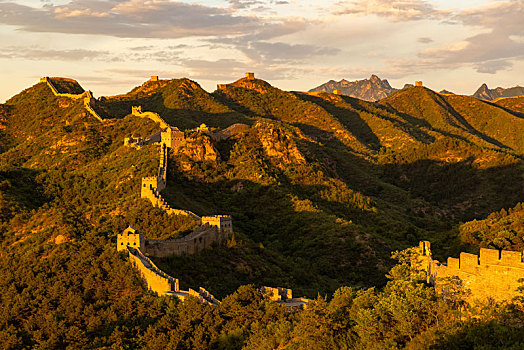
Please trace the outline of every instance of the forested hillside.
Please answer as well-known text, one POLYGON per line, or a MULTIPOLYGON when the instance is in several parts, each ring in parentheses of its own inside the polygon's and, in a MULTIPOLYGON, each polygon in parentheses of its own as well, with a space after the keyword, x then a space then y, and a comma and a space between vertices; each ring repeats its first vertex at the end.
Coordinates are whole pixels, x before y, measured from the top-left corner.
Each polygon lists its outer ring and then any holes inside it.
POLYGON ((480 247, 519 249, 523 248, 522 203, 524 196, 524 119, 518 98, 489 103, 465 96, 443 96, 423 87, 406 88, 374 103, 340 95, 283 91, 262 80, 243 78, 211 94, 189 79, 149 81, 126 94, 99 98, 94 103, 104 122, 91 117, 80 100, 54 96, 44 82, 29 87, 0 106, 0 343, 6 348, 215 348, 220 349, 259 348, 383 348, 433 346, 437 348, 467 347, 480 341, 496 348, 505 341, 516 348, 522 344, 522 302, 475 318, 462 318, 463 303, 445 303, 410 264, 405 252, 390 260, 391 251, 407 249, 425 238, 433 243, 435 256, 441 259, 463 250, 477 254, 480 247), (168 187, 161 193, 172 207, 190 210, 203 215, 219 213, 232 215, 235 234, 226 242, 194 255, 153 259, 163 270, 180 279, 183 288, 202 286, 224 301, 218 308, 152 296, 124 256, 116 252, 116 235, 130 223, 151 238, 178 238, 196 227, 194 219, 164 213, 140 197, 140 178, 157 173, 158 145, 146 145, 138 149, 123 146, 124 137, 146 137, 161 130, 153 121, 130 115, 132 106, 155 112, 173 126, 180 128, 191 141, 168 157, 168 187), (317 298, 306 311, 294 313, 265 299, 257 287, 264 285, 290 287, 296 295, 317 298), (226 140, 217 141, 195 128, 204 122, 213 133, 240 121, 250 128, 226 140), (496 335, 487 340, 485 332, 496 335))

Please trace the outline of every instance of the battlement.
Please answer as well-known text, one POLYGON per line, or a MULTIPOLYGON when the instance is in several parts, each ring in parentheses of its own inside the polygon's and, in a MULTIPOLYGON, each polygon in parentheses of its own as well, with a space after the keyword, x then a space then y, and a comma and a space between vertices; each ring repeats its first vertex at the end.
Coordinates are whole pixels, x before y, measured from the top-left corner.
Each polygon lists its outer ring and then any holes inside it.
POLYGON ((431 255, 429 242, 423 241, 419 243, 419 260, 422 264, 428 275, 428 281, 434 283, 438 286, 442 278, 451 277, 457 277, 463 282, 464 286, 470 289, 473 299, 483 299, 487 298, 495 300, 502 300, 509 299, 514 296, 519 285, 518 280, 524 277, 524 269, 523 252, 487 249, 482 247, 478 255, 461 252, 459 258, 448 257, 446 265, 432 259, 431 255))
POLYGON ((420 86, 424 86, 423 85, 422 81, 415 81, 415 86, 422 87, 420 86))
POLYGON ((245 78, 249 80, 254 80, 255 78, 255 73, 251 72, 246 72, 245 74, 245 78))

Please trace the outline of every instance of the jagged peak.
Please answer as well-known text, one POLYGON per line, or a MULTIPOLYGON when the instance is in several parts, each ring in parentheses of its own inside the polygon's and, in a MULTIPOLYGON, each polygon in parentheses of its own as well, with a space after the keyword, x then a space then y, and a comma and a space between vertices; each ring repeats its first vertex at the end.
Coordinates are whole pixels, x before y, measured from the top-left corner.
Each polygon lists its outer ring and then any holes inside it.
POLYGON ((370 81, 375 82, 379 82, 383 81, 377 76, 378 75, 372 74, 369 79, 370 81))

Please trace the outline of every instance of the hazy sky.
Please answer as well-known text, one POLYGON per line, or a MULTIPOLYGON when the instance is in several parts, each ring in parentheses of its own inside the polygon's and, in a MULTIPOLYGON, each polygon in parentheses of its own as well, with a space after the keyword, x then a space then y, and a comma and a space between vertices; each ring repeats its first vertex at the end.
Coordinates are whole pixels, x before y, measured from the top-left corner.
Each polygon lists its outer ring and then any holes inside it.
POLYGON ((393 87, 402 87, 405 83, 423 79, 424 85, 436 90, 447 89, 457 93, 471 94, 485 81, 489 87, 523 85, 524 61, 524 0, 448 0, 434 1, 412 0, 331 1, 327 0, 199 0, 176 1, 160 0, 0 0, 0 102, 37 82, 40 76, 61 76, 74 78, 97 96, 127 92, 153 75, 163 78, 187 77, 196 81, 209 91, 214 91, 216 84, 234 81, 246 71, 254 71, 258 77, 286 90, 307 90, 329 80, 368 78, 372 74, 388 79, 393 87))

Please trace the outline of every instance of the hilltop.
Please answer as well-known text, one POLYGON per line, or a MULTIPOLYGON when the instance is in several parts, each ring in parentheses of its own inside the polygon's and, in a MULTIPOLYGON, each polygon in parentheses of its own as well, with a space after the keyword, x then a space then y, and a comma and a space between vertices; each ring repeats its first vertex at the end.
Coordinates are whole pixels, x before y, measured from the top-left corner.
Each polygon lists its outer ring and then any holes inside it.
MULTIPOLYGON (((477 254, 480 247, 518 247, 522 238, 520 211, 524 185, 522 101, 517 98, 488 102, 465 96, 445 96, 420 86, 406 88, 375 102, 324 92, 289 92, 249 75, 209 93, 189 79, 151 79, 125 94, 90 99, 90 105, 101 117, 101 121, 88 111, 84 100, 55 95, 44 82, 37 83, 0 105, 0 244, 1 302, 6 326, 0 332, 12 347, 102 347, 122 345, 166 348, 166 344, 185 347, 225 346, 230 340, 236 349, 248 343, 256 347, 258 337, 265 339, 268 319, 291 323, 298 321, 281 309, 265 302, 256 285, 286 286, 309 298, 336 293, 331 306, 318 306, 318 310, 336 309, 354 293, 340 286, 359 288, 386 286, 386 274, 391 267, 390 252, 416 245, 420 239, 430 239, 435 245, 434 255, 442 259, 463 248, 477 254), (205 215, 220 213, 232 215, 235 235, 224 245, 216 245, 195 255, 152 259, 159 267, 182 281, 184 289, 202 286, 224 301, 218 309, 151 296, 123 255, 115 251, 116 235, 130 224, 136 226, 150 238, 182 238, 195 228, 195 220, 183 215, 168 215, 140 197, 140 180, 158 171, 158 145, 146 144, 135 147, 124 145, 124 138, 147 139, 159 134, 159 121, 132 114, 133 105, 158 114, 164 122, 179 128, 188 142, 168 155, 168 183, 161 196, 172 206, 205 215), (489 234, 475 235, 474 221, 488 220, 489 234), (224 130, 236 123, 244 124, 230 135, 224 130), (507 227, 511 243, 500 245, 507 227), (510 216, 492 217, 504 208, 510 216)), ((78 95, 87 93, 77 82, 51 77, 63 93, 78 95)), ((363 306, 377 296, 369 291, 357 292, 363 306)), ((404 345, 420 330, 412 330, 395 341, 404 345)))

